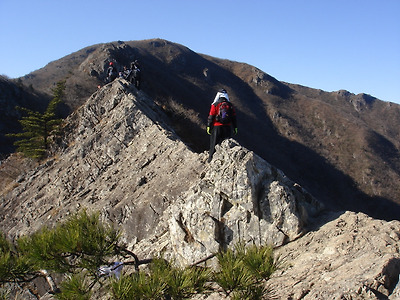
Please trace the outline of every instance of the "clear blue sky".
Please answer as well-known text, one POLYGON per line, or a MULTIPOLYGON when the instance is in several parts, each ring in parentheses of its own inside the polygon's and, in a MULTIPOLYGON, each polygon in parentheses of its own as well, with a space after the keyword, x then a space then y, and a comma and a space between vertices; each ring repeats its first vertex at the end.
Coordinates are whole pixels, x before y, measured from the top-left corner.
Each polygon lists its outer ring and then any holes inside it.
POLYGON ((22 76, 43 67, 48 63, 90 45, 120 40, 124 41, 161 38, 184 45, 196 52, 253 65, 281 81, 299 84, 328 91, 344 89, 356 94, 366 93, 385 101, 400 103, 400 0, 197 0, 108 0, 0 0, 0 73, 13 78, 22 76))

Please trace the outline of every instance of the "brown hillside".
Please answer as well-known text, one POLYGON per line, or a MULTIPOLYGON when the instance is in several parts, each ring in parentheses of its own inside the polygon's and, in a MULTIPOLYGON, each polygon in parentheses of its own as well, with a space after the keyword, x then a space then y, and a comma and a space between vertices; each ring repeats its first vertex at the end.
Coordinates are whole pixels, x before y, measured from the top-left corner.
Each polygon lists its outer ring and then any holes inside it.
POLYGON ((217 90, 222 87, 226 88, 238 112, 239 133, 236 139, 244 146, 255 152, 300 184, 316 197, 332 208, 365 212, 372 216, 387 219, 399 218, 400 190, 400 132, 399 128, 400 106, 392 103, 388 103, 363 94, 357 95, 344 91, 330 93, 301 86, 281 82, 253 66, 243 63, 220 59, 196 53, 181 45, 158 39, 141 41, 119 42, 90 46, 51 63, 21 79, 26 86, 32 85, 36 90, 48 93, 57 81, 67 78, 67 101, 70 111, 83 104, 102 82, 103 72, 109 61, 114 61, 120 69, 135 59, 140 61, 143 77, 142 89, 167 113, 171 124, 186 143, 199 152, 207 150, 209 137, 205 132, 205 124, 210 104, 217 90))

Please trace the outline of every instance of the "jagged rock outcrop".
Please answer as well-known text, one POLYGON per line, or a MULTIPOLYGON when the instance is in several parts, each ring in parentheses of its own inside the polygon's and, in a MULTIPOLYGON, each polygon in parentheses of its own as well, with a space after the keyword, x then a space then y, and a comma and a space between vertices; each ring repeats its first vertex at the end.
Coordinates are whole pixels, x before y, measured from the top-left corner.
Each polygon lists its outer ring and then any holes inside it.
POLYGON ((63 219, 69 214, 85 207, 91 210, 100 210, 106 219, 129 228, 127 239, 142 238, 155 227, 163 210, 172 203, 174 198, 191 186, 193 178, 198 177, 204 168, 204 164, 196 153, 191 152, 186 145, 180 141, 163 120, 162 112, 145 95, 129 89, 128 82, 116 81, 98 91, 77 111, 67 121, 66 136, 64 140, 64 150, 35 170, 18 179, 19 186, 1 199, 1 228, 11 236, 15 236, 28 233, 38 229, 43 224, 49 224, 63 219))
POLYGON ((400 221, 387 222, 373 219, 361 213, 346 212, 341 214, 331 214, 327 217, 332 220, 292 243, 286 245, 277 250, 277 254, 281 256, 283 262, 281 271, 274 274, 270 282, 274 289, 279 291, 280 299, 377 299, 392 299, 399 299, 396 291, 392 294, 393 290, 398 282, 400 271, 400 221))
MULTIPOLYGON (((271 282, 282 299, 306 299, 315 296, 321 299, 350 295, 355 299, 379 299, 375 294, 389 295, 397 282, 395 277, 399 275, 400 221, 387 222, 374 220, 362 214, 346 213, 331 222, 320 220, 324 207, 305 190, 259 156, 230 139, 217 146, 212 162, 208 165, 206 153, 196 153, 183 143, 170 127, 164 114, 146 94, 138 91, 124 80, 117 80, 96 91, 89 100, 66 120, 65 133, 54 156, 39 167, 17 179, 15 188, 0 197, 0 229, 10 237, 32 233, 44 225, 50 225, 83 208, 93 211, 100 211, 103 219, 112 222, 121 229, 124 241, 141 259, 161 254, 183 265, 192 264, 223 248, 230 247, 239 242, 274 245, 287 263, 271 282), (318 220, 320 228, 314 227, 318 220)), ((209 299, 221 299, 216 295, 211 295, 209 299)))
MULTIPOLYGON (((178 138, 169 126, 161 110, 143 93, 133 88, 125 80, 118 80, 94 93, 88 102, 67 119, 62 146, 62 151, 35 170, 18 179, 19 186, 2 198, 2 208, 1 228, 11 236, 17 236, 34 231, 44 224, 51 224, 82 208, 100 210, 105 220, 109 220, 122 227, 126 241, 132 245, 155 233, 157 224, 164 220, 160 227, 166 226, 170 217, 161 218, 168 207, 168 215, 179 221, 180 216, 185 223, 194 218, 195 213, 200 215, 208 212, 207 223, 213 226, 224 219, 226 228, 232 227, 237 217, 243 213, 242 220, 247 225, 240 228, 241 232, 230 236, 214 238, 212 233, 205 238, 218 240, 204 252, 215 251, 220 243, 227 245, 232 240, 242 239, 246 231, 259 230, 246 236, 259 243, 271 243, 280 245, 303 234, 309 211, 318 210, 307 193, 297 188, 280 172, 253 153, 241 147, 233 141, 220 148, 211 165, 205 163, 206 155, 194 153, 178 138), (206 203, 207 198, 215 202, 206 203)), ((177 233, 173 240, 180 238, 178 230, 174 229, 177 233)), ((202 224, 199 218, 199 226, 210 226, 202 224)))
POLYGON ((201 178, 169 208, 165 212, 155 237, 135 245, 136 253, 162 253, 174 259, 182 265, 192 264, 213 253, 241 242, 249 244, 280 246, 296 239, 306 232, 308 223, 323 209, 322 205, 299 186, 287 178, 284 174, 250 151, 241 146, 231 139, 223 142, 217 149, 211 164, 207 166, 201 178), (155 243, 162 247, 154 247, 155 243))
MULTIPOLYGON (((275 250, 281 261, 281 269, 274 274, 267 284, 275 291, 276 299, 287 300, 308 300, 312 299, 335 300, 343 299, 362 300, 369 299, 379 300, 383 299, 394 300, 400 299, 400 284, 399 280, 400 266, 400 256, 399 252, 400 240, 400 222, 396 221, 387 222, 373 219, 362 213, 343 212, 329 213, 320 217, 321 226, 317 226, 311 231, 302 237, 275 250)), ((217 294, 209 295, 208 300, 227 299, 217 294)))

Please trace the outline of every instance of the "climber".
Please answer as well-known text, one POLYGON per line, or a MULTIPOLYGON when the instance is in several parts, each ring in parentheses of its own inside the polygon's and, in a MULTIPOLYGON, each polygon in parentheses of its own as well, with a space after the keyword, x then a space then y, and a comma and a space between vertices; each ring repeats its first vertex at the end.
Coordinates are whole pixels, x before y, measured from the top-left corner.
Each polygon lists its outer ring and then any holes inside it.
POLYGON ((123 68, 122 77, 127 80, 130 81, 130 78, 132 70, 129 68, 125 66, 123 68))
POLYGON ((124 66, 122 71, 120 72, 119 73, 119 78, 122 78, 127 79, 131 71, 130 69, 129 69, 125 66, 124 66))
POLYGON ((133 71, 134 67, 134 63, 133 61, 130 65, 130 69, 129 67, 127 75, 126 77, 126 81, 127 80, 132 83, 134 83, 133 78, 133 71))
POLYGON ((111 82, 116 78, 118 74, 117 70, 114 65, 112 61, 111 63, 110 61, 109 66, 107 70, 107 71, 106 75, 107 73, 106 81, 107 83, 111 82))
POLYGON ((135 87, 139 90, 140 90, 141 80, 141 71, 140 66, 137 60, 135 60, 133 64, 131 66, 132 74, 132 78, 131 82, 135 84, 135 87))
POLYGON ((237 133, 237 128, 236 113, 234 108, 232 104, 229 99, 228 94, 224 88, 217 93, 215 98, 211 106, 208 118, 207 125, 207 132, 210 136, 210 146, 208 162, 211 162, 213 155, 215 151, 215 145, 219 144, 225 139, 232 137, 232 126, 235 136, 237 133))
POLYGON ((135 60, 135 61, 131 63, 130 68, 126 74, 125 79, 134 84, 137 89, 140 90, 140 74, 141 72, 139 64, 137 60, 135 60))

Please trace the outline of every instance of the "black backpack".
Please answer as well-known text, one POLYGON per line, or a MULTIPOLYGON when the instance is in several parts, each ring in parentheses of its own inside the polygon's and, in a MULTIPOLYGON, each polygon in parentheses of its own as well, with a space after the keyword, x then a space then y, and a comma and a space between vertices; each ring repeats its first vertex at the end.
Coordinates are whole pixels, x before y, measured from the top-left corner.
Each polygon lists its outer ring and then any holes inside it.
POLYGON ((222 100, 224 101, 219 105, 218 112, 215 120, 223 124, 227 124, 231 122, 233 113, 232 104, 226 100, 222 100))

